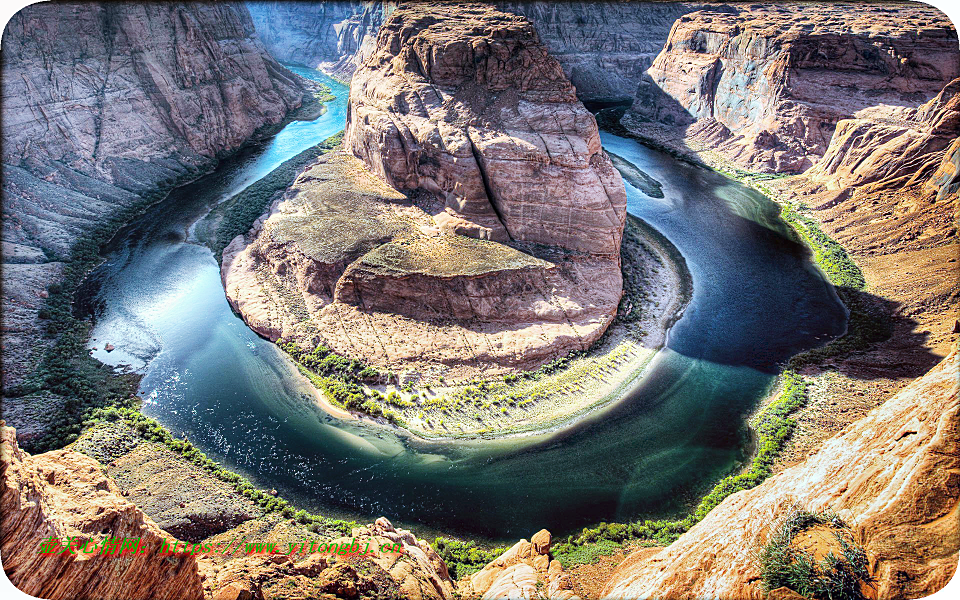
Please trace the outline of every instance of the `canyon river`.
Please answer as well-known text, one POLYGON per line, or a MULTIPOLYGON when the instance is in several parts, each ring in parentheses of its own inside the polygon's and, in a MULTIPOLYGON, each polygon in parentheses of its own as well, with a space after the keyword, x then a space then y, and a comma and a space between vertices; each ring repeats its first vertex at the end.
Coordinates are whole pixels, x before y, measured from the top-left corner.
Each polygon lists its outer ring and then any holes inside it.
POLYGON ((562 431, 551 434, 497 440, 426 442, 376 425, 336 419, 319 409, 310 386, 283 353, 248 329, 227 305, 213 253, 193 238, 193 225, 218 203, 263 176, 286 159, 343 129, 348 88, 312 70, 294 68, 300 75, 325 82, 337 96, 320 119, 291 123, 269 140, 249 146, 208 175, 177 190, 122 231, 104 251, 105 262, 92 274, 86 287, 96 320, 89 346, 102 362, 143 372, 144 411, 224 465, 309 511, 366 520, 382 515, 416 529, 511 541, 545 527, 559 535, 599 522, 680 514, 719 478, 741 465, 751 450, 745 419, 773 384, 778 365, 796 352, 825 343, 845 330, 846 314, 834 291, 778 216, 778 207, 761 194, 724 177, 608 133, 602 133, 603 146, 662 183, 665 198, 652 199, 627 183, 628 210, 664 234, 682 253, 693 278, 693 298, 646 373, 624 399, 562 431), (102 349, 107 342, 117 347, 109 354, 102 349))

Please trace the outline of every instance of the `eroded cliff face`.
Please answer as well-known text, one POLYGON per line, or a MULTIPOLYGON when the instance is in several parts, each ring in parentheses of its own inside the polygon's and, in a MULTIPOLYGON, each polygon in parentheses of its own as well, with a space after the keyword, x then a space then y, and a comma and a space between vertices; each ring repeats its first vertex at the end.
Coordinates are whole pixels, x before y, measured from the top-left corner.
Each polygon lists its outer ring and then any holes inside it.
POLYGON ((960 136, 960 79, 955 79, 928 102, 914 109, 882 106, 863 110, 854 118, 840 121, 822 160, 791 184, 791 191, 810 205, 833 213, 827 226, 845 246, 854 247, 861 253, 872 254, 924 249, 956 242, 957 141, 960 136), (869 211, 861 210, 864 205, 871 206, 869 211))
POLYGON ((698 9, 700 5, 680 2, 628 2, 614 1, 585 2, 497 2, 498 9, 528 17, 534 25, 540 38, 552 56, 560 62, 567 76, 576 88, 578 97, 585 102, 616 102, 632 100, 644 72, 663 48, 673 24, 681 15, 698 9))
POLYGON ((960 463, 960 430, 957 371, 960 366, 956 350, 935 368, 827 443, 808 460, 773 477, 756 488, 733 494, 675 543, 658 553, 625 560, 604 589, 605 597, 734 598, 764 598, 756 554, 778 523, 798 507, 809 511, 833 511, 853 527, 856 541, 868 551, 878 598, 918 598, 943 588, 957 565, 960 484, 957 474, 960 463))
POLYGON ((248 236, 237 238, 224 253, 223 278, 228 299, 252 328, 271 339, 292 338, 308 349, 320 344, 380 367, 423 372, 441 367, 449 378, 533 367, 572 350, 587 349, 613 320, 623 287, 618 258, 627 202, 622 181, 601 148, 595 120, 579 101, 558 63, 550 58, 527 20, 480 5, 415 4, 396 9, 379 33, 377 49, 354 74, 343 152, 331 153, 307 169, 248 236))
POLYGON ((97 461, 77 452, 62 450, 31 456, 18 448, 15 429, 3 426, 0 430, 0 508, 0 550, 6 575, 17 588, 30 595, 57 600, 62 598, 199 600, 204 596, 196 558, 189 555, 178 555, 164 559, 157 556, 164 541, 172 538, 127 499, 113 481, 104 475, 97 461), (81 552, 40 553, 41 544, 51 537, 62 540, 90 541, 89 549, 109 538, 139 538, 147 552, 114 556, 81 552))
MULTIPOLYGON (((699 4, 676 2, 628 2, 609 0, 594 2, 492 2, 499 10, 527 17, 533 24, 549 53, 558 60, 583 101, 620 102, 632 100, 641 76, 661 50, 675 20, 681 15, 699 9, 699 4)), ((399 2, 247 2, 259 35, 272 55, 280 60, 318 68, 340 79, 349 80, 356 68, 374 49, 378 29, 399 2)))
POLYGON ((319 69, 341 80, 349 81, 357 67, 374 49, 378 29, 396 6, 397 2, 363 1, 286 2, 281 0, 268 2, 254 1, 247 3, 258 34, 269 52, 279 60, 319 69))
MULTIPOLYGON (((224 153, 236 149, 265 126, 279 123, 291 108, 300 105, 303 92, 296 78, 268 55, 255 35, 250 17, 242 5, 223 3, 39 3, 24 8, 9 21, 3 35, 3 387, 19 384, 41 355, 45 342, 37 332, 46 323, 37 319, 48 285, 58 280, 74 241, 122 209, 142 204, 162 186, 199 174, 224 153)), ((29 436, 43 419, 30 416, 31 405, 50 405, 35 398, 24 401, 5 399, 4 416, 29 436)))
POLYGON ((595 118, 582 106, 558 62, 549 56, 529 21, 479 5, 448 6, 440 4, 399 8, 380 30, 377 50, 353 76, 344 147, 362 159, 371 170, 400 191, 425 191, 445 203, 445 211, 434 216, 441 230, 500 241, 511 240, 546 244, 594 254, 617 255, 625 217, 626 198, 620 176, 601 149, 595 118))
POLYGON ((732 5, 710 8, 680 17, 673 27, 663 50, 648 70, 623 123, 633 130, 644 130, 648 121, 673 129, 659 134, 683 145, 710 148, 743 168, 772 172, 800 172, 812 166, 825 153, 840 120, 856 116, 866 109, 880 105, 893 110, 913 108, 935 96, 945 85, 960 74, 960 53, 955 30, 947 18, 934 8, 918 4, 848 5, 823 5, 812 11, 808 5, 732 5))

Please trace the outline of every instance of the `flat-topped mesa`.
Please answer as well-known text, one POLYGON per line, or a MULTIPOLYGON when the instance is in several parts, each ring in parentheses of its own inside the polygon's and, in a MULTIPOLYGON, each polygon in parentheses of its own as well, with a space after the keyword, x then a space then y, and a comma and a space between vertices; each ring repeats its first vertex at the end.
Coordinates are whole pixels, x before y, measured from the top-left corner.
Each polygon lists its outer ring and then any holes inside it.
MULTIPOLYGON (((635 100, 623 123, 632 130, 644 133, 650 121, 673 129, 681 147, 716 150, 724 158, 750 170, 800 172, 812 166, 826 151, 839 120, 858 116, 865 109, 882 105, 892 109, 914 108, 934 97, 948 82, 960 75, 960 56, 955 29, 944 15, 930 6, 903 4, 858 5, 855 11, 834 5, 721 6, 684 15, 675 23, 662 53, 656 58, 638 88, 635 100)), ((670 133, 657 134, 670 146, 670 133)))
POLYGON ((618 256, 626 209, 626 198, 621 178, 602 149, 595 119, 576 98, 576 91, 558 62, 548 55, 529 20, 481 5, 417 4, 398 8, 380 29, 376 49, 353 76, 344 145, 385 181, 403 192, 419 191, 437 199, 431 215, 441 231, 500 241, 534 242, 592 254, 618 256))

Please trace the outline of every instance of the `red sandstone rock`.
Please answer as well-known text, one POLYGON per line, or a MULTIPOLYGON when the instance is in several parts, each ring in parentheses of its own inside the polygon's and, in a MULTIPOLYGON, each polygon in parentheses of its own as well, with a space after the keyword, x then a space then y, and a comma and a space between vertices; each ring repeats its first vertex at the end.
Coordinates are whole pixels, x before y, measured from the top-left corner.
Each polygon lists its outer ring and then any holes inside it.
POLYGON ((135 600, 142 599, 199 600, 203 594, 195 557, 180 555, 163 559, 157 557, 163 539, 173 539, 122 495, 115 483, 104 475, 97 461, 77 452, 62 450, 31 456, 19 449, 14 428, 3 427, 0 431, 0 474, 3 478, 0 493, 0 552, 6 574, 14 585, 28 594, 48 599, 135 600), (52 536, 62 540, 72 537, 99 543, 106 538, 140 538, 148 552, 114 556, 38 553, 41 543, 52 536))
POLYGON ((666 549, 641 561, 631 561, 629 557, 608 582, 603 594, 610 597, 729 598, 763 598, 756 552, 765 544, 775 524, 798 506, 809 511, 834 511, 854 528, 855 539, 870 553, 879 598, 918 598, 932 593, 945 585, 955 571, 960 543, 957 537, 960 455, 960 400, 958 396, 958 355, 956 350, 935 368, 832 439, 805 462, 776 475, 757 487, 731 495, 703 520, 666 549))
POLYGON ((617 255, 625 217, 626 198, 620 176, 601 149, 595 120, 576 98, 575 91, 557 61, 549 56, 526 18, 505 14, 483 5, 414 4, 397 9, 380 29, 377 49, 354 74, 344 146, 363 160, 377 174, 400 191, 422 189, 443 200, 447 209, 434 215, 440 229, 488 239, 535 242, 598 254, 617 255))
POLYGON ((911 108, 935 96, 948 82, 960 75, 960 52, 955 31, 947 18, 934 8, 918 4, 850 5, 823 5, 819 7, 778 3, 774 5, 726 5, 685 15, 676 21, 664 49, 651 65, 624 124, 645 119, 678 127, 692 144, 709 146, 743 167, 765 171, 802 171, 814 164, 825 153, 839 121, 876 105, 911 108), (696 121, 699 127, 686 129, 696 121))

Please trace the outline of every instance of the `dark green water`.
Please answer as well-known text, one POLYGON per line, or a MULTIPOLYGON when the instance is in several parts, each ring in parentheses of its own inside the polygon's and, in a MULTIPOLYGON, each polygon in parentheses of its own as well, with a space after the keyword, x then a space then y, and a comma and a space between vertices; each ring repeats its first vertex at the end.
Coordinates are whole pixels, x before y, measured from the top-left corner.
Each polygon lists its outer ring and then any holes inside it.
POLYGON ((125 230, 108 251, 106 263, 95 273, 97 321, 90 347, 113 343, 118 350, 94 354, 103 361, 142 370, 145 412, 191 440, 207 454, 308 509, 367 518, 384 515, 399 522, 489 538, 514 539, 546 527, 558 535, 598 521, 676 513, 744 458, 744 417, 772 384, 778 362, 843 332, 844 309, 803 248, 791 240, 772 203, 747 188, 624 139, 604 134, 604 145, 660 182, 665 196, 656 200, 627 185, 630 212, 646 220, 671 240, 684 255, 694 280, 694 298, 645 377, 624 401, 568 431, 538 438, 466 443, 418 443, 381 428, 336 420, 315 407, 308 384, 277 349, 251 332, 228 308, 212 252, 192 240, 191 227, 212 207, 291 156, 343 128, 347 89, 316 73, 302 68, 299 73, 326 81, 339 97, 318 121, 292 123, 270 141, 251 148, 223 164, 215 173, 179 190, 125 230))

